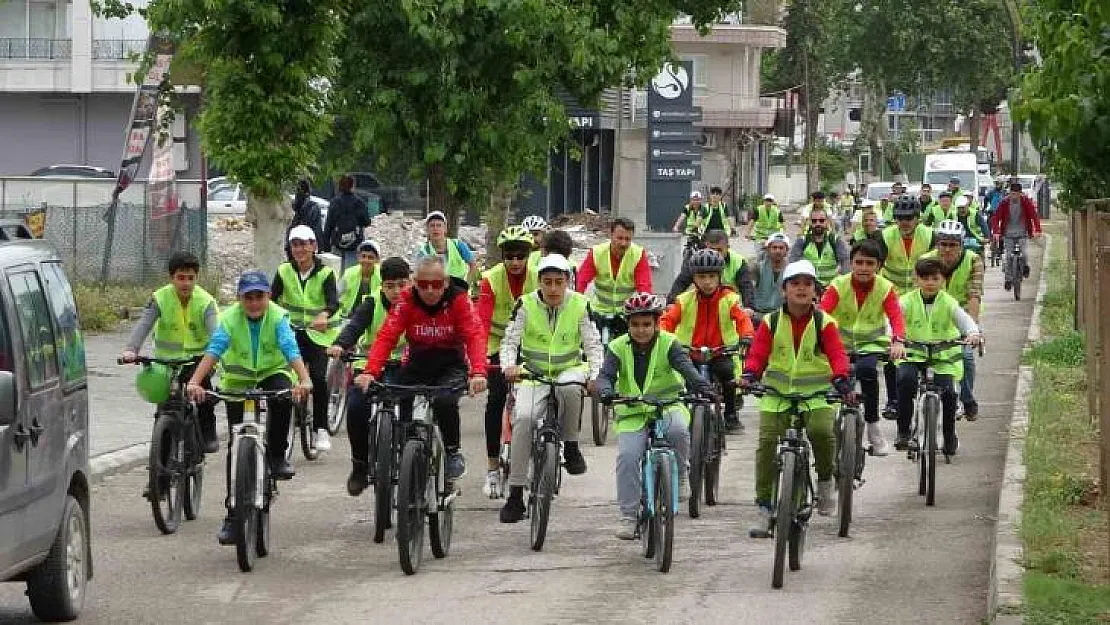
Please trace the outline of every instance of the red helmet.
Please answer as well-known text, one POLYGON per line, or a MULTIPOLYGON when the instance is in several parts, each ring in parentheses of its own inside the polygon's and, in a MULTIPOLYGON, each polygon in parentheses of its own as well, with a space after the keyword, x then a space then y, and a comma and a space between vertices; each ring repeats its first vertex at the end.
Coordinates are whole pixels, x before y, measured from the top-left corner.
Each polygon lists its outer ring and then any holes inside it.
POLYGON ((665 306, 665 299, 651 293, 636 292, 625 301, 623 308, 624 313, 626 317, 638 314, 652 314, 657 316, 661 315, 665 306))

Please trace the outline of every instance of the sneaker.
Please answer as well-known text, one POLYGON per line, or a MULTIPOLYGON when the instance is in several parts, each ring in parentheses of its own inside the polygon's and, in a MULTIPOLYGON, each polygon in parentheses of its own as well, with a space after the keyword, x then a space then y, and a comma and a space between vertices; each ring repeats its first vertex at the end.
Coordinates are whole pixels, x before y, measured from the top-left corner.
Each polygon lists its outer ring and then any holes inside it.
POLYGON ((466 472, 466 468, 465 459, 459 450, 448 451, 445 460, 445 472, 448 479, 457 479, 463 476, 466 472))
POLYGON ((487 470, 487 474, 483 488, 483 493, 491 499, 498 499, 502 496, 501 489, 501 482, 500 471, 496 469, 487 470))
POLYGON ((964 416, 965 420, 969 422, 975 422, 978 418, 978 406, 977 402, 970 402, 964 406, 964 416))
POLYGON ((629 518, 625 517, 620 519, 618 528, 615 534, 618 539, 625 540, 635 540, 638 527, 638 521, 634 518, 629 518))
POLYGON ((882 415, 884 419, 889 420, 897 420, 897 405, 893 402, 888 402, 882 411, 882 415))
POLYGON ((726 434, 738 434, 744 432, 744 426, 738 417, 734 415, 731 416, 725 415, 725 428, 726 434))
POLYGON ((954 432, 950 440, 946 437, 944 441, 943 451, 946 456, 956 456, 959 446, 959 440, 957 435, 954 432))
POLYGON ((210 420, 206 419, 200 419, 200 428, 204 445, 204 453, 209 454, 217 453, 219 450, 219 439, 216 429, 215 418, 210 420))
POLYGON ((866 427, 867 431, 867 437, 871 450, 872 455, 877 456, 884 456, 888 455, 889 451, 888 445, 882 433, 878 422, 873 423, 868 423, 866 427))
POLYGON ((580 475, 586 473, 587 469, 587 465, 577 442, 568 442, 565 445, 563 450, 564 458, 564 466, 568 474, 573 475, 580 475))
POLYGON ((1026 264, 1024 265, 1023 266, 1023 271, 1022 269, 1023 278, 1028 278, 1030 275, 1030 266, 1026 264))
POLYGON ((318 429, 316 433, 316 442, 315 447, 318 452, 327 452, 332 449, 332 445, 330 441, 330 437, 326 429, 318 429))
POLYGON ((1004 290, 1009 291, 1010 291, 1012 287, 1012 283, 1010 279, 1005 279, 1004 284, 1004 290))
POLYGON ((679 501, 685 501, 691 498, 691 492, 688 477, 684 472, 680 477, 679 482, 679 501))
POLYGON ((905 435, 899 434, 896 439, 894 446, 895 450, 900 451, 906 451, 909 447, 909 436, 905 435))
POLYGON ((754 538, 769 538, 773 536, 772 527, 772 521, 774 513, 773 507, 768 503, 757 504, 757 520, 752 526, 749 531, 749 537, 754 538))
POLYGON ((510 495, 506 502, 500 511, 500 523, 516 523, 520 521, 524 518, 526 509, 524 504, 522 495, 518 496, 510 495))
POLYGON ((352 469, 347 479, 346 486, 349 495, 355 497, 359 496, 365 489, 368 482, 365 462, 353 461, 352 465, 352 469))
POLYGON ((235 544, 237 535, 234 518, 229 513, 222 522, 218 535, 218 541, 220 545, 227 546, 235 544))
POLYGON ((291 462, 287 460, 283 456, 271 459, 271 471, 275 480, 291 480, 295 475, 295 470, 291 462))
POLYGON ((836 509, 836 499, 833 495, 834 485, 833 480, 829 480, 819 481, 817 487, 817 494, 818 514, 822 516, 829 516, 835 513, 836 509))

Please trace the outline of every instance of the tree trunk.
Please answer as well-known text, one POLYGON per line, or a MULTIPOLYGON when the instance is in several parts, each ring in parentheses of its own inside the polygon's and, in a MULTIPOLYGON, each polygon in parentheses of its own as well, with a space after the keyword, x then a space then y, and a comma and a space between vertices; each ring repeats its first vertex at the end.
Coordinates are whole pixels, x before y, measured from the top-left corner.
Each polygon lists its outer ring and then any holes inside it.
POLYGON ((806 164, 807 190, 810 194, 819 189, 820 185, 820 173, 818 159, 819 145, 818 147, 817 131, 819 108, 807 102, 806 141, 806 164))
MULTIPOLYGON (((247 221, 254 226, 253 266, 271 276, 276 272, 278 265, 286 260, 285 251, 285 243, 286 231, 292 217, 291 207, 280 197, 272 199, 258 197, 248 194, 247 221)), ((327 245, 323 241, 320 245, 327 245)))
POLYGON ((428 166, 427 170, 428 178, 428 211, 442 211, 447 218, 448 237, 457 237, 459 218, 457 204, 454 200, 448 186, 443 166, 440 162, 428 166))
POLYGON ((487 225, 485 266, 489 268, 502 260, 496 242, 501 231, 506 227, 512 199, 516 191, 515 185, 502 184, 495 187, 490 196, 490 203, 482 221, 487 225))
POLYGON ((970 140, 970 151, 975 154, 979 145, 979 138, 981 130, 982 113, 981 113, 973 107, 969 113, 968 126, 968 132, 970 140))

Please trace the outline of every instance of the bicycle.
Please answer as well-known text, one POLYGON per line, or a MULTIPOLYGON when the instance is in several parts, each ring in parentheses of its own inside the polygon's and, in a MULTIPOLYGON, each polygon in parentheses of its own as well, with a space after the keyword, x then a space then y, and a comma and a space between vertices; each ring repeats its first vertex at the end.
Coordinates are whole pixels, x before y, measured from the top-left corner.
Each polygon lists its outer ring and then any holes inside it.
MULTIPOLYGON (((805 420, 810 411, 801 407, 808 401, 822 399, 832 402, 840 401, 840 395, 831 389, 807 394, 780 393, 773 388, 761 385, 753 385, 748 390, 758 398, 769 393, 789 402, 793 422, 778 442, 776 453, 776 477, 773 499, 776 503, 769 530, 775 539, 774 562, 772 576, 772 586, 777 589, 783 586, 786 563, 791 571, 801 570, 807 530, 816 501, 814 484, 810 470, 811 451, 808 438, 805 434, 806 427, 805 420), (781 531, 785 522, 788 526, 785 531, 781 531)), ((754 539, 768 535, 753 530, 750 534, 754 539)))
MULTIPOLYGON (((865 483, 863 476, 867 456, 874 454, 874 449, 863 444, 863 438, 865 423, 862 412, 858 405, 841 405, 835 416, 834 429, 837 436, 837 451, 834 468, 838 494, 838 537, 848 537, 852 520, 854 491, 865 483)), ((862 353, 853 351, 849 353, 850 360, 849 381, 851 388, 857 388, 857 360, 861 357, 875 357, 878 363, 889 362, 889 354, 880 352, 872 352, 862 353)))
POLYGON ((1022 253, 1020 239, 1014 239, 1014 245, 1007 255, 1006 261, 1013 294, 1015 301, 1020 301, 1021 297, 1021 284, 1024 277, 1026 263, 1024 254, 1022 253))
POLYGON ((996 237, 992 237, 990 244, 990 267, 996 267, 1000 265, 1003 255, 1001 241, 996 237))
POLYGON ((156 364, 168 367, 171 381, 170 398, 158 406, 152 431, 148 467, 148 485, 143 495, 150 503, 155 524, 163 534, 174 534, 179 527, 183 516, 187 520, 196 520, 201 509, 204 465, 204 443, 197 419, 196 408, 185 395, 185 384, 180 380, 183 370, 199 362, 200 356, 184 359, 164 359, 153 357, 138 356, 131 361, 117 360, 118 365, 131 364, 146 366, 156 364))
POLYGON ((409 397, 415 398, 411 422, 403 423, 405 441, 401 452, 396 495, 397 519, 396 536, 401 568, 406 575, 413 575, 418 571, 423 557, 423 533, 427 522, 432 553, 438 559, 446 557, 449 553, 453 529, 454 502, 459 493, 453 482, 446 477, 444 463, 446 452, 440 431, 431 412, 431 402, 435 395, 461 393, 466 386, 403 385, 374 381, 372 387, 393 397, 394 402, 409 397))
POLYGON ((674 519, 680 504, 679 495, 680 468, 675 448, 667 441, 663 410, 670 406, 691 401, 701 401, 697 395, 682 395, 672 399, 661 399, 650 396, 631 397, 625 396, 614 396, 606 401, 611 405, 630 405, 641 404, 653 407, 656 411, 647 421, 648 444, 640 461, 641 481, 641 498, 636 537, 642 539, 642 553, 645 558, 654 558, 657 570, 664 573, 669 571, 672 563, 674 535, 674 519))
MULTIPOLYGON (((691 409, 691 436, 689 477, 690 493, 688 511, 691 518, 699 518, 702 492, 707 506, 716 506, 719 482, 721 459, 726 453, 726 430, 722 401, 714 399, 710 404, 698 404, 691 409)), ((723 392, 721 385, 710 375, 710 361, 717 357, 731 357, 744 351, 751 341, 743 338, 738 345, 729 346, 690 348, 691 356, 698 356, 697 367, 703 379, 708 380, 714 385, 718 398, 723 392)), ((742 405, 742 398, 738 395, 736 408, 738 412, 742 405)))
MULTIPOLYGON (((392 527, 392 514, 402 448, 401 443, 404 439, 404 433, 399 406, 394 397, 387 393, 375 398, 368 434, 368 483, 374 487, 374 529, 373 542, 381 544, 384 540, 385 531, 392 527)), ((386 362, 386 371, 401 364, 399 360, 391 360, 386 362)), ((347 353, 343 359, 356 360, 356 356, 347 353)))
MULTIPOLYGON (((292 461, 298 432, 300 433, 300 446, 305 459, 311 461, 318 460, 319 452, 316 447, 316 432, 313 426, 312 403, 311 399, 302 405, 298 404, 294 406, 293 418, 287 440, 287 445, 285 454, 286 460, 292 461)), ((293 331, 303 333, 307 330, 307 326, 291 323, 293 331)))
POLYGON ((326 429, 330 436, 336 436, 340 431, 345 417, 347 406, 347 392, 353 382, 354 374, 352 364, 358 357, 330 358, 326 376, 329 400, 328 407, 328 417, 326 423, 326 429))
MULTIPOLYGON (((592 435, 595 446, 602 446, 606 445, 610 423, 613 418, 612 407, 604 404, 595 396, 591 394, 591 415, 592 435)), ((612 333, 610 328, 612 321, 619 316, 615 314, 609 315, 595 313, 600 320, 600 335, 603 348, 607 347, 612 338, 612 333)))
POLYGON ((256 557, 266 557, 271 552, 270 535, 270 523, 271 505, 278 492, 276 479, 273 475, 267 458, 265 438, 266 425, 262 419, 266 401, 292 396, 292 389, 268 390, 253 389, 245 391, 206 391, 207 396, 229 402, 244 402, 244 419, 242 423, 232 427, 231 468, 231 483, 229 489, 229 508, 234 512, 237 560, 241 572, 252 572, 256 557))

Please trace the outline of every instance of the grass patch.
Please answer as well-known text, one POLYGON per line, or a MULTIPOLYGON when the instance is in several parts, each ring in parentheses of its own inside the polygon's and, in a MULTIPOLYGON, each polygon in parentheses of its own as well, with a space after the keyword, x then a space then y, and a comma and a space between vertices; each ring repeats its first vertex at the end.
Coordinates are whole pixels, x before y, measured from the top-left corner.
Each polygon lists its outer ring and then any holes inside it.
POLYGON ((1074 330, 1074 274, 1063 229, 1058 228, 1047 270, 1047 287, 1041 319, 1044 338, 1024 356, 1034 371, 1029 408, 1030 421, 1024 448, 1026 475, 1020 533, 1023 544, 1025 623, 1042 624, 1110 623, 1110 588, 1107 584, 1107 512, 1099 491, 1099 434, 1087 411, 1084 336, 1074 330))
MULTIPOLYGON (((88 332, 108 332, 117 329, 121 321, 126 318, 129 309, 145 306, 154 291, 165 283, 140 284, 112 283, 105 285, 97 283, 76 283, 72 288, 80 320, 81 329, 88 332)), ((219 297, 221 279, 218 273, 205 271, 200 275, 199 284, 215 297, 219 297)))

